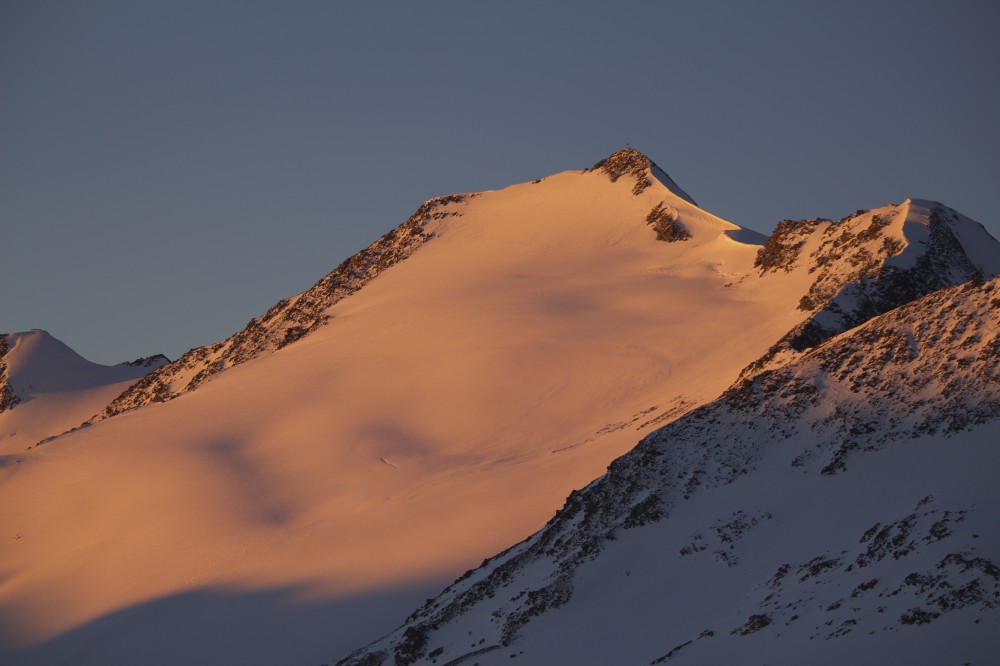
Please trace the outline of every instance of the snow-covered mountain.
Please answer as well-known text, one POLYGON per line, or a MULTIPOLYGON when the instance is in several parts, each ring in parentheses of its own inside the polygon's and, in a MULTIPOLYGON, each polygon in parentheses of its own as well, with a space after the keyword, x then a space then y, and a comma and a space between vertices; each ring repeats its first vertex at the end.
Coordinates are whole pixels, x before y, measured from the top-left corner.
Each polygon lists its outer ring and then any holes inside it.
POLYGON ((44 330, 0 334, 0 453, 19 452, 51 436, 57 435, 81 424, 110 401, 152 370, 170 363, 166 357, 158 355, 111 366, 100 365, 88 361, 44 330))
POLYGON ((907 301, 974 277, 993 278, 1000 253, 996 241, 938 203, 907 202, 843 220, 783 224, 770 240, 703 211, 661 168, 630 148, 586 168, 495 191, 438 198, 303 293, 279 303, 226 341, 189 352, 92 411, 91 424, 0 463, 0 531, 11 536, 11 546, 0 551, 0 658, 7 663, 312 663, 391 631, 402 616, 461 572, 541 529, 570 492, 589 483, 646 435, 717 398, 736 382, 754 382, 811 354, 797 333, 821 324, 827 338, 901 304, 888 297, 905 287, 907 301))
MULTIPOLYGON (((370 246, 342 263, 310 289, 294 297, 282 300, 262 315, 251 320, 246 328, 220 343, 191 350, 170 366, 152 374, 118 398, 89 421, 95 422, 147 404, 169 400, 196 388, 204 381, 227 369, 300 340, 330 320, 329 308, 345 297, 355 293, 383 272, 409 257, 423 244, 437 235, 440 219, 465 215, 466 204, 481 193, 442 196, 425 202, 407 221, 384 235, 370 246)), ((620 179, 632 187, 632 194, 637 197, 656 183, 651 195, 666 194, 648 212, 646 219, 660 241, 688 240, 691 235, 679 218, 680 212, 669 202, 678 200, 689 213, 698 210, 694 202, 665 172, 636 150, 626 148, 598 162, 590 171, 602 173, 614 184, 620 179)), ((763 236, 716 219, 709 225, 745 242, 764 242, 763 236)), ((557 191, 553 203, 559 206, 560 195, 557 191)), ((533 199, 522 195, 516 198, 521 201, 533 199)), ((710 218, 702 215, 699 222, 703 224, 710 218)), ((642 203, 654 200, 644 196, 642 203)))
MULTIPOLYGON (((831 220, 782 221, 754 262, 764 273, 793 272, 815 274, 809 289, 797 306, 811 315, 772 351, 787 346, 799 351, 867 319, 938 288, 1000 273, 996 242, 981 225, 936 202, 908 200, 902 204, 857 213, 835 224, 831 220)), ((172 399, 195 388, 220 372, 299 340, 330 320, 327 310, 341 299, 356 292, 386 270, 404 260, 435 235, 434 221, 463 214, 462 204, 480 193, 439 197, 425 202, 408 220, 341 264, 306 292, 280 302, 224 342, 191 350, 176 362, 146 377, 89 420, 95 422, 147 404, 172 399)), ((605 174, 613 184, 623 177, 638 197, 655 182, 670 194, 651 209, 645 219, 660 240, 670 242, 688 240, 691 236, 671 200, 697 205, 660 167, 631 147, 605 158, 588 170, 605 174)), ((765 238, 749 230, 730 225, 723 233, 745 243, 763 243, 765 238)))
POLYGON ((1000 278, 940 290, 840 334, 791 362, 739 381, 721 397, 657 431, 611 465, 605 476, 573 495, 544 529, 466 574, 418 610, 396 632, 339 662, 344 665, 498 663, 688 664, 723 663, 818 664, 868 663, 991 664, 1000 652, 1000 502, 992 472, 1000 461, 995 427, 1000 414, 1000 278))

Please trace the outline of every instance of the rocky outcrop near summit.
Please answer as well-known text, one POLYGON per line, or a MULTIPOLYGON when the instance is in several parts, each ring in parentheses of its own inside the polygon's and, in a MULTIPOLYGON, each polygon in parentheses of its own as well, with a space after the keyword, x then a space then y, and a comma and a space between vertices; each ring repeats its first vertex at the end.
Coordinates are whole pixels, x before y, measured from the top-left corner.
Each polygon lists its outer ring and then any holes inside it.
POLYGON ((674 195, 693 205, 697 205, 693 199, 673 181, 671 177, 661 168, 641 152, 631 147, 627 147, 596 163, 589 171, 598 171, 606 175, 613 183, 623 178, 633 183, 632 191, 634 195, 639 195, 652 185, 655 180, 660 182, 674 195))
POLYGON ((995 648, 1000 596, 1000 549, 994 538, 981 538, 1000 502, 993 484, 975 474, 984 459, 996 457, 985 433, 1000 419, 1000 278, 945 288, 879 316, 802 354, 793 362, 741 380, 717 400, 656 431, 609 467, 607 474, 571 497, 542 531, 469 572, 411 615, 400 629, 338 662, 346 665, 482 663, 589 663, 729 663, 726 659, 766 658, 780 664, 868 660, 884 650, 896 655, 948 645, 956 663, 986 663, 995 648), (601 636, 615 636, 611 652, 601 652, 601 636), (766 631, 767 647, 746 637, 766 631), (579 627, 602 627, 593 640, 579 627))
POLYGON ((330 306, 358 291, 378 275, 407 258, 433 236, 424 229, 428 221, 461 214, 462 205, 471 195, 450 195, 428 200, 405 222, 381 237, 367 248, 349 258, 305 292, 279 302, 262 315, 251 320, 244 329, 224 341, 189 351, 176 361, 151 373, 112 402, 104 410, 87 421, 93 423, 148 404, 170 400, 197 388, 200 384, 226 369, 246 362, 263 354, 276 351, 305 337, 329 320, 325 312, 330 306))

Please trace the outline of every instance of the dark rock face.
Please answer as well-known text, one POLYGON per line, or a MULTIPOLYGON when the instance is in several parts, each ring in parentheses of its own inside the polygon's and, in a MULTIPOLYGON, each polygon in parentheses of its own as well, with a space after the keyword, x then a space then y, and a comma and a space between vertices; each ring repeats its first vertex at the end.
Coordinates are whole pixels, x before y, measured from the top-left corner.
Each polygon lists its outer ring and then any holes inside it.
POLYGON ((651 225, 656 233, 657 240, 668 242, 672 242, 688 240, 691 236, 689 232, 685 228, 677 218, 677 215, 665 209, 662 202, 655 206, 646 219, 647 224, 651 225))
POLYGON ((600 171, 606 174, 613 183, 625 176, 629 176, 635 179, 633 194, 638 195, 651 185, 653 181, 647 176, 653 165, 652 161, 640 152, 632 148, 625 148, 598 162, 590 169, 594 171, 600 171))
POLYGON ((732 630, 730 634, 746 635, 757 632, 773 623, 772 618, 766 614, 752 614, 744 624, 737 628, 732 630))
POLYGON ((761 269, 761 273, 782 271, 789 272, 795 267, 807 238, 813 233, 820 220, 810 220, 802 221, 782 220, 776 227, 774 231, 765 244, 758 252, 754 266, 761 269))
POLYGON ((675 183, 667 173, 646 156, 633 148, 629 147, 613 154, 595 164, 589 171, 599 171, 607 175, 613 183, 626 176, 634 180, 632 195, 639 195, 654 183, 654 179, 659 181, 670 191, 675 195, 692 204, 697 205, 695 201, 675 183))
POLYGON ((262 315, 250 321, 245 328, 223 342, 189 351, 176 361, 153 371, 117 398, 87 423, 93 423, 150 403, 166 401, 192 390, 224 369, 238 365, 266 353, 276 351, 307 336, 330 319, 324 312, 336 302, 358 291, 381 273, 409 257, 433 236, 424 229, 429 221, 462 214, 458 206, 474 195, 451 195, 428 200, 405 222, 381 237, 370 246, 346 260, 311 288, 297 296, 280 301, 262 315))
MULTIPOLYGON (((863 454, 930 433, 949 433, 1000 418, 1000 314, 993 304, 1000 294, 1000 278, 943 289, 873 319, 856 330, 795 358, 794 362, 739 381, 721 397, 654 432, 612 464, 604 476, 573 494, 541 531, 467 573, 415 612, 399 630, 340 661, 342 666, 384 662, 384 656, 406 644, 409 629, 420 630, 421 644, 457 664, 474 653, 444 646, 437 632, 467 616, 490 617, 489 624, 468 625, 476 654, 516 643, 520 630, 540 616, 573 602, 578 570, 630 531, 657 530, 686 499, 752 475, 771 447, 801 447, 788 473, 836 474, 863 454)), ((1000 606, 1000 568, 988 558, 976 553, 965 527, 966 507, 937 507, 927 496, 907 515, 860 530, 853 543, 779 566, 776 573, 758 586, 760 598, 750 602, 742 624, 725 628, 725 635, 740 637, 795 622, 803 611, 816 612, 816 590, 823 590, 822 607, 830 619, 814 629, 816 638, 838 639, 868 623, 927 624, 945 613, 968 606, 991 610, 1000 606), (926 549, 953 548, 928 571, 913 571, 906 563, 926 549), (899 594, 911 610, 898 617, 881 616, 879 598, 899 594), (890 571, 883 562, 902 562, 890 571)), ((698 558, 711 547, 717 560, 731 567, 736 561, 739 542, 758 526, 773 523, 771 512, 736 512, 710 523, 679 554, 698 558)), ((653 663, 661 663, 698 639, 693 637, 653 663)))
POLYGON ((6 357, 9 351, 9 346, 7 340, 8 334, 4 333, 0 335, 0 413, 11 409, 20 402, 20 398, 15 394, 8 382, 8 371, 6 361, 6 357))

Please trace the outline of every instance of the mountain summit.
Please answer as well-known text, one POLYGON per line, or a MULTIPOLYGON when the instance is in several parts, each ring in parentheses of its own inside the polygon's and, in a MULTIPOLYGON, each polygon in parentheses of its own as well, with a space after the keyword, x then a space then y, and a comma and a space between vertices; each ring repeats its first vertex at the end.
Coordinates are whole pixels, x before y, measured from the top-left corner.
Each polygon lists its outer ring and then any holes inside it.
POLYGON ((634 179, 633 194, 639 195, 656 180, 676 196, 693 205, 697 205, 691 197, 679 187, 667 173, 646 156, 634 148, 627 147, 598 162, 591 169, 603 172, 614 182, 626 175, 634 179))

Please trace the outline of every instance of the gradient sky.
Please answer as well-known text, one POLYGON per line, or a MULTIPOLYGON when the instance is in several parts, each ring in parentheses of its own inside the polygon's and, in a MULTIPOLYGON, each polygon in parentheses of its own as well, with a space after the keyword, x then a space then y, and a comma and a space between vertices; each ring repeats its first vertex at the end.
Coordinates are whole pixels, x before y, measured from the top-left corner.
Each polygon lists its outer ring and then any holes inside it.
POLYGON ((225 338, 280 299, 309 287, 344 259, 405 219, 427 198, 448 193, 492 189, 591 164, 630 142, 660 164, 703 208, 736 223, 768 233, 780 218, 842 217, 854 211, 914 197, 940 200, 1000 233, 994 196, 1000 184, 1000 11, 995 2, 472 2, 189 2, 0 0, 0 332, 44 328, 94 362, 113 363, 159 352, 171 356, 225 338))

